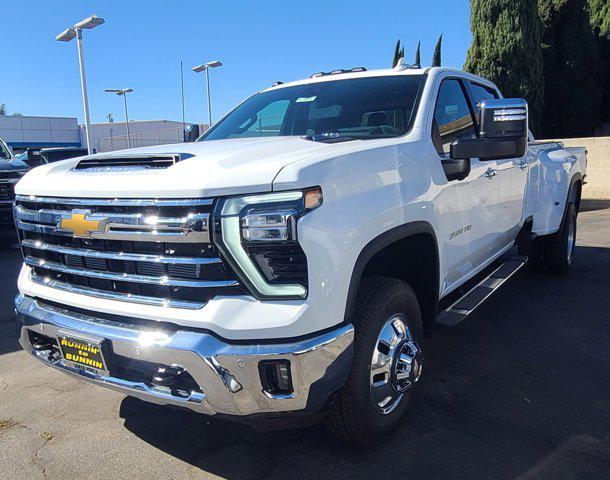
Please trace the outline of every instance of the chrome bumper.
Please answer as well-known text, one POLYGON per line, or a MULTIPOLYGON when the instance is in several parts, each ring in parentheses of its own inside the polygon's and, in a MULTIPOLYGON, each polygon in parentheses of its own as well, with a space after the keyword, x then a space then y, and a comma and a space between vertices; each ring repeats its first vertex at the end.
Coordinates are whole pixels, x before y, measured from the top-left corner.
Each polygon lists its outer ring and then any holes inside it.
POLYGON ((345 384, 351 365, 354 329, 348 325, 316 337, 288 343, 268 344, 230 344, 207 333, 189 330, 162 331, 148 329, 48 305, 38 300, 18 295, 15 301, 17 318, 21 323, 20 342, 23 348, 46 364, 89 381, 153 403, 180 406, 206 414, 222 414, 240 416, 265 413, 300 412, 315 412, 322 407, 330 394, 345 384), (101 375, 65 364, 60 360, 33 348, 30 341, 30 332, 55 339, 61 334, 107 342, 114 361, 122 359, 146 362, 180 368, 189 373, 200 388, 185 397, 157 387, 151 382, 134 382, 114 375, 111 367, 109 376, 101 375), (263 390, 259 370, 259 363, 264 360, 289 360, 294 392, 288 395, 273 395, 263 390))

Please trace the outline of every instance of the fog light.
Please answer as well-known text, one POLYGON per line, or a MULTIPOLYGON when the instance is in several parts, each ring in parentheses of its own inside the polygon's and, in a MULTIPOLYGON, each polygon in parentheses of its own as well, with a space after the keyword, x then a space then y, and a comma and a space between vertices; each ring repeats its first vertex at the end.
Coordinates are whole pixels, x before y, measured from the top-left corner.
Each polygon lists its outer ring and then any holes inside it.
POLYGON ((261 383, 265 392, 272 395, 288 395, 293 392, 293 388, 291 376, 290 363, 288 360, 276 360, 272 361, 263 361, 259 363, 259 371, 261 379, 261 383))

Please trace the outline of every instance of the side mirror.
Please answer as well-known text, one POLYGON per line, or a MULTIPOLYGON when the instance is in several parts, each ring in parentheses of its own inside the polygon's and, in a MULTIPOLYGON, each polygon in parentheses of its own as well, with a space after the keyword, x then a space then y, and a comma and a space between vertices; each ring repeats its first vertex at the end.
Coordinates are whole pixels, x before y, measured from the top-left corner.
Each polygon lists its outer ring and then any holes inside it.
POLYGON ((184 133, 184 142, 195 142, 200 135, 200 131, 199 126, 198 124, 193 124, 186 127, 185 126, 184 133))
POLYGON ((472 158, 478 158, 482 160, 493 160, 520 157, 524 156, 527 148, 528 128, 528 106, 526 101, 522 99, 494 99, 481 102, 480 107, 480 115, 479 138, 473 139, 459 139, 450 145, 450 155, 451 159, 472 158))

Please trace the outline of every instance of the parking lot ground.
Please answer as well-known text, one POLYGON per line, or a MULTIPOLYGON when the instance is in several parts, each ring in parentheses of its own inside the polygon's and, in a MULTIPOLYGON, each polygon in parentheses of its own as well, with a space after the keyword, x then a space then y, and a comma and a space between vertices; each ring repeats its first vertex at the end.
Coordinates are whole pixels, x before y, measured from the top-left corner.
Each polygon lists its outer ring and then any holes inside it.
POLYGON ((18 250, 0 252, 0 479, 70 478, 90 479, 223 478, 231 479, 336 478, 559 479, 610 478, 610 209, 605 205, 588 205, 579 216, 578 247, 573 271, 566 278, 521 272, 469 319, 452 329, 438 329, 425 343, 427 362, 423 378, 402 428, 383 445, 361 450, 337 441, 321 427, 281 432, 259 433, 242 426, 165 407, 149 405, 63 375, 39 363, 20 350, 16 340, 12 304, 20 260, 18 250))

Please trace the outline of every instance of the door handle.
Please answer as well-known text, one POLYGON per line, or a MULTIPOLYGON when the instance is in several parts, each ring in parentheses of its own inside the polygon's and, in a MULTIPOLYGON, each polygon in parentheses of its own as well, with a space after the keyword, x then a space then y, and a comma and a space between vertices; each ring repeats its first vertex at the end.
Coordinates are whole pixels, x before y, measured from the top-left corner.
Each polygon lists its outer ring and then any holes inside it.
POLYGON ((496 176, 498 171, 494 169, 490 168, 489 169, 485 171, 484 176, 489 179, 491 179, 496 176))
POLYGON ((528 163, 524 161, 519 161, 521 162, 517 162, 517 167, 522 170, 526 169, 528 165, 528 163))

